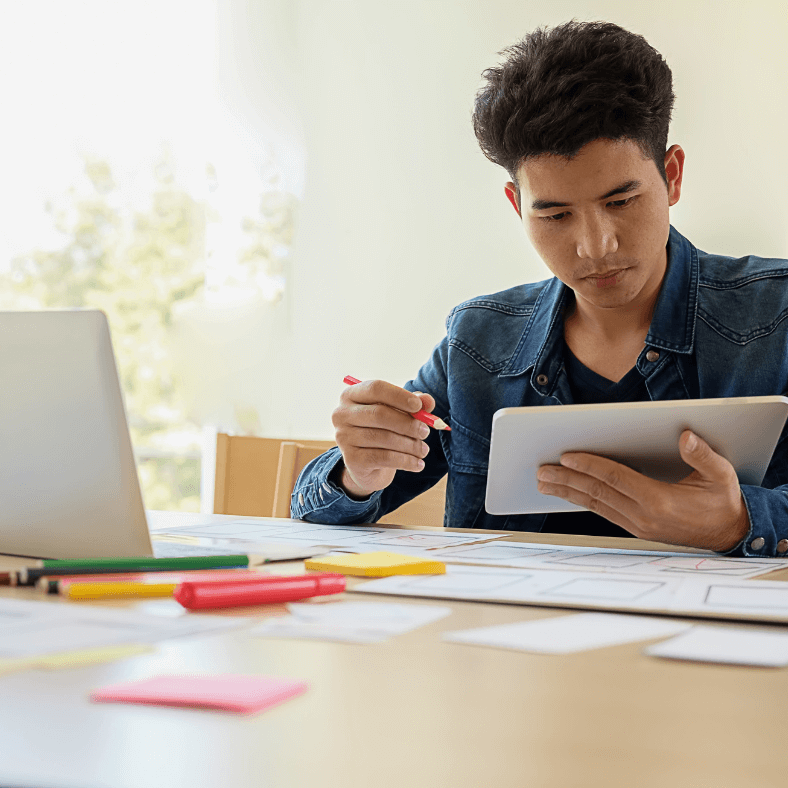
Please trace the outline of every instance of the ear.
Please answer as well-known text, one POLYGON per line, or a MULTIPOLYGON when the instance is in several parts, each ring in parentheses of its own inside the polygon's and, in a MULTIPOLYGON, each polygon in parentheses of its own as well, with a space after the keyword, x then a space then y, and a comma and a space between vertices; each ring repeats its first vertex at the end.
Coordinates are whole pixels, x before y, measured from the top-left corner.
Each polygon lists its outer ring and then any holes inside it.
POLYGON ((664 161, 665 171, 668 183, 668 188, 669 206, 674 205, 680 199, 685 157, 685 153, 679 145, 674 145, 666 152, 664 161))
POLYGON ((517 189, 516 185, 512 182, 507 182, 505 186, 505 192, 507 197, 511 203, 520 218, 521 216, 521 212, 518 203, 517 189))

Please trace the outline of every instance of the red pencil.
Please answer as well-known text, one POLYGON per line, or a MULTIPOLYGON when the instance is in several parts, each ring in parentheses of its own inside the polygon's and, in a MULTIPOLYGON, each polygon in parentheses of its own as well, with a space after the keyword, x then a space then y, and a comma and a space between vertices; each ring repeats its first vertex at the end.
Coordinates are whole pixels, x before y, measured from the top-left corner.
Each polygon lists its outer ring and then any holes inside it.
MULTIPOLYGON (((423 410, 414 413, 410 413, 409 415, 435 429, 451 431, 451 427, 446 422, 432 414, 428 413, 423 410)), ((355 385, 362 381, 350 376, 345 376, 343 382, 349 385, 355 385)))

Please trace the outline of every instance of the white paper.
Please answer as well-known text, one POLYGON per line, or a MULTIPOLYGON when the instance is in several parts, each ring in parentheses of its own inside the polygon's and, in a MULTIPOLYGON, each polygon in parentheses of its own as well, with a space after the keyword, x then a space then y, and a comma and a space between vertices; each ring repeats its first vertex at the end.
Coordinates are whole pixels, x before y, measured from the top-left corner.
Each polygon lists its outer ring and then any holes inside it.
POLYGON ((162 600, 164 615, 142 613, 134 609, 92 607, 73 603, 58 603, 0 598, 0 658, 26 657, 127 643, 144 644, 174 637, 212 632, 245 625, 249 619, 223 617, 212 615, 189 615, 185 610, 181 616, 168 615, 167 600, 162 600))
POLYGON ((251 630, 251 634, 260 636, 302 638, 357 643, 371 643, 382 642, 391 636, 405 633, 448 616, 451 611, 449 607, 392 603, 369 603, 335 602, 314 604, 292 603, 287 606, 292 615, 271 618, 251 630))
POLYGON ((445 633, 443 639, 450 642, 494 647, 539 653, 564 654, 649 639, 673 635, 689 628, 691 624, 659 617, 622 615, 599 613, 586 613, 445 633))
POLYGON ((646 648, 645 653, 655 656, 683 660, 769 667, 782 667, 788 665, 788 634, 737 627, 718 627, 697 626, 671 640, 646 648))

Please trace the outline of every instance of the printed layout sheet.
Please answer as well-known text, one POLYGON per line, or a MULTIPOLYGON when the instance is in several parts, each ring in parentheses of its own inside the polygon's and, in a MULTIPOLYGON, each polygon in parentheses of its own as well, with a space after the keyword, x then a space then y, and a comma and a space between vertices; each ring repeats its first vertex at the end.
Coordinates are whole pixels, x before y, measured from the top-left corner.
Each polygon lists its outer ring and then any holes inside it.
POLYGON ((678 576, 665 573, 660 576, 638 576, 609 573, 589 573, 540 569, 533 570, 496 567, 450 565, 443 576, 396 576, 369 581, 351 588, 352 592, 447 599, 503 602, 576 608, 663 612, 711 617, 732 617, 743 620, 763 620, 788 622, 788 582, 751 580, 733 583, 726 579, 721 580, 695 576, 678 576))
POLYGON ((361 526, 334 526, 287 520, 239 518, 225 521, 177 528, 170 530, 154 530, 153 534, 159 536, 190 536, 215 540, 223 540, 237 546, 261 544, 284 544, 303 547, 322 546, 335 548, 348 552, 389 551, 413 554, 414 550, 432 550, 503 538, 507 535, 476 534, 391 529, 361 526))
POLYGON ((713 555, 603 548, 596 548, 523 543, 497 540, 495 543, 458 546, 431 552, 432 556, 448 563, 468 564, 567 571, 602 572, 658 577, 681 576, 708 577, 716 580, 749 578, 788 567, 788 560, 769 558, 735 558, 713 555))
POLYGON ((371 526, 325 525, 269 518, 239 518, 153 531, 153 536, 188 537, 205 544, 231 546, 240 551, 254 552, 255 547, 282 545, 305 549, 325 547, 340 552, 360 553, 385 550, 420 557, 428 556, 446 563, 547 570, 610 573, 654 577, 693 577, 735 582, 788 567, 788 559, 764 558, 735 558, 708 554, 567 546, 506 541, 508 534, 468 533, 390 529, 371 526))

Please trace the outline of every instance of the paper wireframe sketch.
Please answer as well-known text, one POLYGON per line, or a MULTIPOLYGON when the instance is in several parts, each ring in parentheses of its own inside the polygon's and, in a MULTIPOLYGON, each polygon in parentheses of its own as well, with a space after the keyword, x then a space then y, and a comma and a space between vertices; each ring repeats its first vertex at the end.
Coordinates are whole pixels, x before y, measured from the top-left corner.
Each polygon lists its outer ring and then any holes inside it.
POLYGON ((439 551, 441 559, 448 563, 506 566, 521 568, 592 571, 658 576, 672 575, 701 576, 738 579, 758 576, 788 566, 788 559, 754 558, 735 558, 719 556, 710 553, 698 554, 681 552, 600 548, 523 543, 503 540, 494 543, 452 547, 439 551))

